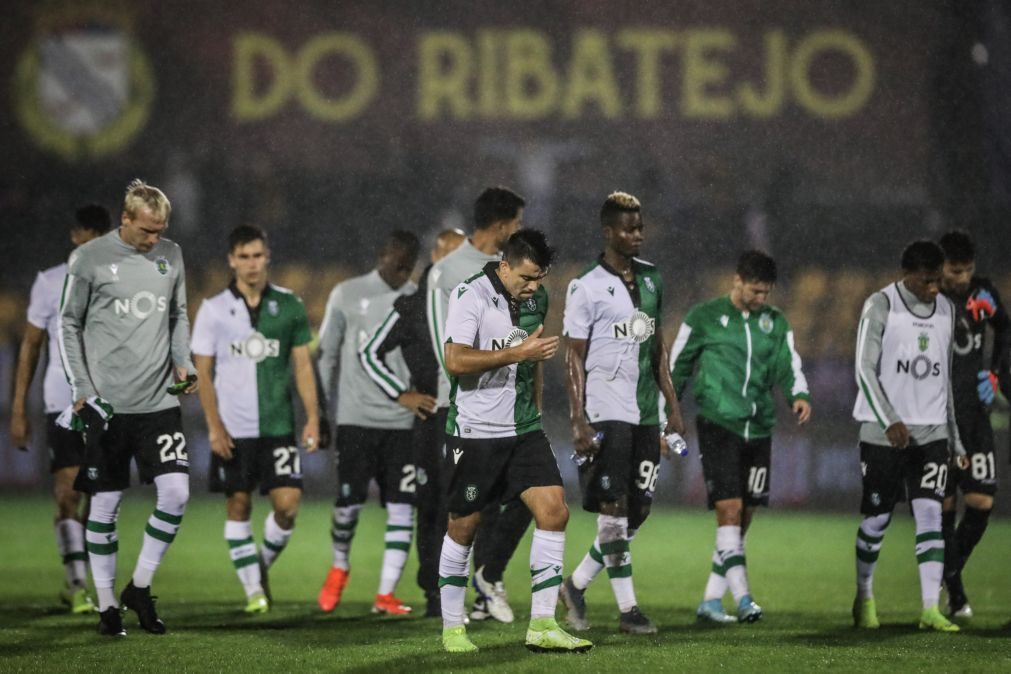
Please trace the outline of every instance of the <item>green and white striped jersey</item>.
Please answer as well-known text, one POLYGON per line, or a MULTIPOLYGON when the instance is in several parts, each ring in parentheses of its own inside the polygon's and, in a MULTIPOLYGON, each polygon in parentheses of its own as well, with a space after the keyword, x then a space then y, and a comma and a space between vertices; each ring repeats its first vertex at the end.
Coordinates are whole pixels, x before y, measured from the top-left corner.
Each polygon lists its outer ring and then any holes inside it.
POLYGON ((294 433, 294 414, 292 400, 292 376, 290 358, 292 348, 308 344, 312 338, 303 301, 288 289, 268 284, 264 290, 258 308, 249 307, 233 281, 227 289, 207 299, 202 303, 195 320, 192 339, 192 354, 216 358, 214 382, 221 419, 230 435, 236 438, 252 438, 286 436, 294 433))
MULTIPOLYGON (((542 428, 540 411, 536 404, 536 363, 524 362, 484 372, 478 375, 450 376, 450 404, 446 432, 451 435, 468 438, 493 438, 512 437, 542 428)), ((548 309, 548 296, 542 285, 530 299, 523 301, 513 300, 501 283, 495 271, 498 262, 490 262, 483 271, 455 288, 451 293, 445 330, 446 343, 462 344, 484 351, 493 351, 517 346, 543 323, 548 309)))
POLYGON ((490 256, 475 248, 468 238, 457 249, 434 264, 429 272, 428 281, 428 300, 426 304, 426 313, 433 350, 439 363, 438 406, 442 408, 449 406, 450 383, 444 364, 444 350, 447 309, 451 293, 458 285, 481 271, 488 262, 497 261, 501 258, 497 255, 490 256))
POLYGON ((566 296, 563 331, 568 338, 587 340, 586 362, 585 411, 589 422, 618 421, 636 425, 654 425, 660 423, 658 409, 659 392, 655 372, 657 349, 655 333, 657 324, 662 320, 662 282, 659 272, 652 264, 636 259, 631 262, 635 277, 632 287, 626 285, 621 275, 608 265, 601 257, 579 276, 570 282, 566 296))
POLYGON ((69 258, 60 311, 60 348, 62 359, 75 401, 97 395, 109 402, 117 413, 150 413, 179 406, 178 397, 167 394, 166 388, 175 382, 173 367, 194 371, 190 356, 184 266, 180 246, 164 237, 146 254, 123 242, 117 229, 78 247, 69 258))
MULTIPOLYGON (((328 299, 325 318, 320 330, 319 365, 321 384, 324 391, 329 397, 337 371, 337 424, 394 430, 410 429, 413 424, 414 414, 390 398, 372 381, 359 360, 359 352, 389 313, 397 297, 415 292, 418 287, 410 281, 396 291, 386 283, 376 270, 344 281, 335 286, 328 299)), ((403 381, 409 381, 410 373, 398 348, 386 355, 385 364, 403 381)))

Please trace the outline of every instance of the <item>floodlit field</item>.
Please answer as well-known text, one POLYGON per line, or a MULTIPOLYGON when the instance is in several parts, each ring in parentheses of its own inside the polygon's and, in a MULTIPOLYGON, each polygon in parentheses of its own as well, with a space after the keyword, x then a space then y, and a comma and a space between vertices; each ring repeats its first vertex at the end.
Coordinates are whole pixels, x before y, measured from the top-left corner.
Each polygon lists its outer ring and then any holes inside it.
MULTIPOLYGON (((875 587, 882 626, 877 632, 853 631, 849 615, 853 594, 853 540, 859 516, 761 512, 750 537, 748 555, 753 593, 767 613, 762 623, 714 628, 695 624, 694 613, 707 574, 714 531, 711 516, 705 512, 667 510, 654 514, 632 546, 639 606, 661 627, 656 637, 630 637, 617 633, 617 612, 606 577, 601 576, 587 593, 595 649, 587 655, 535 655, 522 647, 529 604, 528 539, 521 545, 505 579, 518 622, 471 624, 470 632, 481 653, 454 657, 441 652, 439 619, 373 617, 369 612, 381 562, 383 514, 373 503, 365 509, 352 552, 352 573, 343 604, 331 615, 323 615, 314 600, 329 565, 329 502, 311 499, 304 507, 295 536, 270 576, 276 605, 266 616, 247 617, 241 611, 245 601, 222 539, 223 503, 203 496, 191 503, 179 535, 153 583, 169 633, 159 637, 143 632, 129 613, 126 639, 114 640, 96 634, 97 616, 70 616, 61 611, 56 598, 62 577, 53 542, 50 502, 41 495, 0 497, 0 671, 348 671, 386 673, 402 671, 588 672, 841 670, 1011 671, 1011 566, 1011 524, 995 520, 966 571, 967 589, 977 617, 961 634, 920 633, 915 626, 920 604, 911 519, 903 511, 897 516, 883 548, 875 587)), ((153 491, 137 489, 124 501, 120 527, 120 589, 133 567, 144 521, 153 506, 153 491)), ((594 517, 574 511, 567 538, 566 573, 576 564, 593 537, 594 517)), ((414 580, 416 563, 413 554, 398 594, 422 612, 425 607, 414 580)), ((254 517, 260 530, 265 502, 260 501, 254 517)))

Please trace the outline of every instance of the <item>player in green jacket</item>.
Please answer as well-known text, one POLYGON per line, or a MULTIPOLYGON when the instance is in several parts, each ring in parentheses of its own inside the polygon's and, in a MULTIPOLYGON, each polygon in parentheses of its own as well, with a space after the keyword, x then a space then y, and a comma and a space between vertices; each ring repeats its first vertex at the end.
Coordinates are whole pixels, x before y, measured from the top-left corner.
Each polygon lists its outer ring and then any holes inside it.
POLYGON ((777 383, 788 399, 800 425, 808 422, 811 412, 808 389, 794 341, 794 335, 780 309, 765 304, 777 276, 775 261, 763 252, 751 250, 740 255, 731 293, 692 307, 679 330, 670 356, 673 383, 680 400, 688 380, 695 370, 694 394, 699 408, 697 420, 700 453, 710 509, 716 509, 718 527, 711 573, 697 615, 699 619, 717 622, 754 622, 762 617, 762 610, 751 598, 746 572, 744 537, 757 505, 768 505, 771 463, 771 433, 776 420, 772 386, 777 383), (722 597, 729 586, 737 606, 737 619, 723 612, 722 597))

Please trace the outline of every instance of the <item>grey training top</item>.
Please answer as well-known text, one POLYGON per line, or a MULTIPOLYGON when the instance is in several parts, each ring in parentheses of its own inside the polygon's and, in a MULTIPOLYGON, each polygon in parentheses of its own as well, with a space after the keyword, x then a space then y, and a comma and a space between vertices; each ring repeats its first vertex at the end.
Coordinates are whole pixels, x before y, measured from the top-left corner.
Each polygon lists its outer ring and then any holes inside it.
MULTIPOLYGON (((882 339, 889 312, 888 298, 882 292, 876 292, 867 299, 863 307, 862 318, 867 324, 862 347, 858 343, 857 352, 863 354, 862 360, 856 366, 861 369, 862 379, 872 390, 874 396, 880 403, 879 412, 884 420, 884 428, 876 422, 866 422, 861 424, 859 441, 880 446, 891 446, 884 430, 901 420, 888 400, 878 378, 878 367, 882 350, 882 339)), ((935 441, 949 439, 949 446, 958 454, 965 454, 955 422, 954 403, 950 376, 947 383, 947 410, 948 422, 944 425, 907 425, 912 440, 919 445, 935 441)), ((933 305, 921 301, 899 281, 897 287, 906 305, 915 316, 928 317, 935 311, 933 305)), ((936 301, 948 301, 939 295, 936 301)), ((950 369, 951 350, 949 349, 949 373, 950 369)))
POLYGON ((500 255, 488 255, 477 249, 468 238, 455 250, 434 264, 428 274, 428 290, 429 296, 426 302, 426 315, 432 347, 439 365, 438 392, 438 407, 443 408, 449 407, 450 389, 449 379, 444 365, 445 329, 450 292, 458 285, 483 270, 485 263, 500 260, 500 255))
POLYGON ((118 229, 78 247, 70 256, 62 295, 60 317, 60 351, 74 401, 97 395, 108 401, 117 413, 150 413, 178 406, 178 399, 166 393, 166 388, 175 382, 173 366, 195 372, 190 357, 184 266, 180 246, 163 238, 146 254, 122 241, 118 229))
MULTIPOLYGON (((322 389, 329 401, 336 377, 337 381, 337 424, 392 430, 408 430, 413 426, 414 413, 390 398, 373 383, 359 361, 359 349, 365 345, 372 334, 389 313, 394 301, 402 295, 414 293, 418 287, 411 281, 394 291, 374 269, 367 274, 349 279, 336 285, 329 296, 319 339, 319 370, 322 389)), ((386 363, 402 380, 408 380, 410 375, 399 348, 387 354, 386 363)))

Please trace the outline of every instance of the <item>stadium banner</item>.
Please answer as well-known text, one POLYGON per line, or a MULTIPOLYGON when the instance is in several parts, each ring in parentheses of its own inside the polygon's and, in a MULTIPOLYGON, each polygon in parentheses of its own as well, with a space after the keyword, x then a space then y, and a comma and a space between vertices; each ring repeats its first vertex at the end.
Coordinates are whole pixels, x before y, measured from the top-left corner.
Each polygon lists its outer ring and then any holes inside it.
POLYGON ((237 162, 265 158, 278 168, 338 174, 394 175, 421 162, 466 174, 476 161, 507 161, 527 144, 536 144, 555 161, 588 156, 599 162, 633 153, 644 169, 670 172, 689 199, 697 185, 725 173, 744 186, 762 181, 776 165, 794 166, 804 189, 843 199, 891 199, 923 193, 927 169, 929 45, 940 38, 942 19, 930 4, 909 0, 890 2, 683 0, 668 3, 435 1, 423 3, 331 2, 207 2, 130 3, 113 0, 19 2, 0 27, 6 113, 17 122, 0 125, 0 139, 22 176, 55 160, 80 166, 114 161, 132 152, 162 153, 188 146, 237 162))

